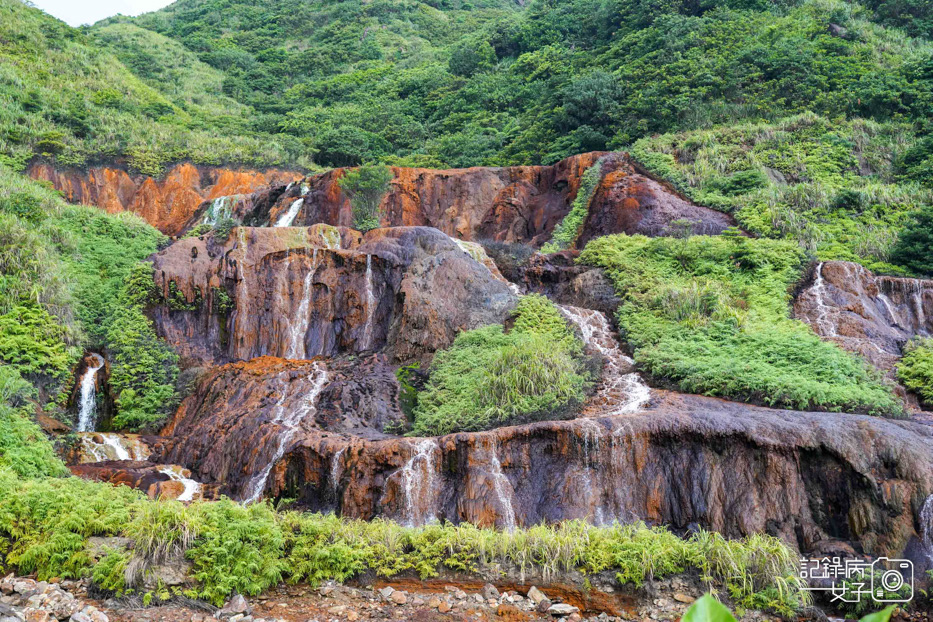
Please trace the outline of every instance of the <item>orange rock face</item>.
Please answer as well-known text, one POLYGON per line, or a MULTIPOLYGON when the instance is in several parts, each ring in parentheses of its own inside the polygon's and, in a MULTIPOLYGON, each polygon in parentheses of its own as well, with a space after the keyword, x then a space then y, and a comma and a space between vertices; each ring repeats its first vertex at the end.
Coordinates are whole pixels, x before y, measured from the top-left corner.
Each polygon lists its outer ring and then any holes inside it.
MULTIPOLYGON (((716 234, 735 223, 730 216, 691 203, 639 169, 627 155, 594 152, 570 157, 551 166, 480 167, 449 170, 394 168, 390 189, 382 202, 382 226, 432 226, 457 239, 525 243, 539 246, 549 240, 555 227, 568 213, 580 187, 583 173, 601 158, 603 178, 591 201, 589 217, 584 225, 578 246, 596 236, 619 232, 662 235, 672 220, 688 220, 694 223, 694 233, 716 234)), ((296 185, 272 206, 267 221, 274 222, 303 194, 304 200, 294 224, 328 223, 333 225, 352 226, 352 215, 349 200, 341 191, 338 183, 346 169, 337 169, 305 180, 306 193, 296 185)))
POLYGON ((168 169, 161 180, 143 175, 132 175, 118 167, 93 167, 85 171, 73 170, 60 171, 46 163, 36 163, 29 168, 28 173, 32 178, 49 182, 71 202, 97 206, 111 213, 128 211, 137 214, 167 235, 178 235, 204 201, 223 196, 251 193, 271 184, 284 184, 301 178, 299 173, 277 170, 264 171, 240 170, 199 166, 188 163, 177 164, 168 169))

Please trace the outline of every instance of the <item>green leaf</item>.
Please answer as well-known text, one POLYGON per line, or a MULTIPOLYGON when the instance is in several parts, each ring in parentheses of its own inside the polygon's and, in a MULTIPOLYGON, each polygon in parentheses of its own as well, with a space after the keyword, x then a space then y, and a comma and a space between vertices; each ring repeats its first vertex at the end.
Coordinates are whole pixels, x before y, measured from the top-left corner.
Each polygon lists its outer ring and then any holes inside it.
POLYGON ((729 610, 710 594, 706 594, 694 603, 684 615, 681 622, 737 622, 729 610))
POLYGON ((896 608, 896 607, 892 605, 879 612, 873 613, 861 618, 860 622, 888 622, 896 608))

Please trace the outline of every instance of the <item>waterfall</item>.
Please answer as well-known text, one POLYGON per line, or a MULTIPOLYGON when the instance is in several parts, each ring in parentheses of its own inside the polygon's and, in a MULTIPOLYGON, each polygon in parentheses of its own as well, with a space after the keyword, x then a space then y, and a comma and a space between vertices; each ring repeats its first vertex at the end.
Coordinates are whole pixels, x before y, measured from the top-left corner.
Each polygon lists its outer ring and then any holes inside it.
POLYGON ((274 467, 284 455, 295 435, 299 430, 302 422, 306 417, 315 413, 317 399, 327 383, 328 376, 326 367, 320 362, 314 362, 314 372, 307 378, 313 384, 306 394, 303 402, 299 407, 287 412, 283 405, 288 392, 287 387, 283 387, 283 393, 273 409, 273 415, 269 423, 275 424, 279 428, 277 435, 276 449, 272 457, 261 471, 252 477, 247 484, 245 493, 243 498, 245 503, 251 503, 257 501, 264 491, 269 475, 274 467))
POLYGON ((214 226, 222 219, 229 218, 232 216, 232 205, 235 195, 218 197, 214 199, 202 219, 202 223, 207 225, 214 226))
POLYGON ((185 502, 194 500, 195 496, 200 494, 202 485, 189 477, 190 473, 175 464, 159 468, 159 472, 169 476, 170 480, 181 482, 184 487, 182 494, 176 500, 185 502))
POLYGON ((885 293, 879 291, 878 297, 885 309, 891 321, 891 326, 895 326, 900 328, 904 328, 901 323, 900 319, 898 317, 890 299, 885 293))
POLYGON ((436 468, 433 454, 437 446, 435 442, 425 438, 410 447, 411 454, 409 459, 399 472, 401 480, 400 485, 404 495, 404 511, 406 519, 406 524, 413 527, 436 521, 436 515, 430 509, 436 496, 435 481, 436 468), (422 510, 421 505, 429 506, 422 510))
POLYGON ((335 497, 335 501, 339 501, 338 498, 339 481, 341 473, 340 464, 340 459, 348 447, 344 446, 333 454, 331 461, 330 478, 332 491, 335 497))
POLYGON ((98 371, 104 366, 104 360, 100 355, 92 353, 95 363, 87 368, 80 382, 80 395, 79 412, 76 430, 78 432, 86 432, 93 431, 96 423, 96 378, 98 371))
POLYGON ((604 358, 605 363, 601 380, 591 404, 600 407, 600 415, 615 415, 630 414, 638 411, 649 401, 651 394, 650 389, 634 371, 634 361, 621 350, 607 317, 599 311, 568 306, 559 306, 563 312, 580 330, 587 347, 600 353, 604 358))
POLYGON ((931 566, 933 566, 933 494, 926 499, 920 515, 923 545, 931 566))
POLYGON ((274 227, 290 227, 294 221, 298 214, 304 201, 304 197, 300 197, 292 202, 288 210, 283 214, 279 218, 274 225, 274 227))
POLYGON ((287 359, 307 358, 305 340, 310 321, 309 310, 313 289, 312 280, 317 268, 317 248, 313 248, 312 264, 305 277, 303 283, 302 298, 295 316, 289 319, 288 347, 286 353, 287 359))
POLYGON ((512 498, 514 491, 508 479, 503 473, 501 463, 498 456, 498 444, 496 439, 494 439, 489 449, 490 455, 490 461, 491 475, 493 486, 502 514, 503 526, 505 530, 511 532, 515 530, 516 526, 516 518, 514 508, 512 502, 512 498))
POLYGON ((591 419, 581 420, 583 441, 583 483, 588 503, 596 508, 593 518, 596 525, 604 524, 605 520, 603 508, 601 503, 599 489, 593 486, 593 478, 598 472, 601 438, 602 440, 602 427, 595 421, 591 419))
POLYGON ((833 309, 825 303, 825 299, 827 291, 822 272, 824 264, 821 262, 817 265, 814 284, 812 290, 817 308, 816 326, 823 332, 825 336, 833 337, 837 336, 836 324, 827 318, 833 309))
POLYGON ((366 305, 366 322, 364 328, 362 341, 363 347, 360 349, 365 350, 372 348, 373 334, 373 323, 376 306, 376 301, 374 293, 373 280, 371 261, 372 255, 366 254, 366 287, 365 291, 366 305))
POLYGON ((125 435, 109 433, 83 433, 78 435, 81 449, 80 463, 109 461, 110 460, 127 460, 142 461, 149 458, 149 448, 134 435, 125 435))

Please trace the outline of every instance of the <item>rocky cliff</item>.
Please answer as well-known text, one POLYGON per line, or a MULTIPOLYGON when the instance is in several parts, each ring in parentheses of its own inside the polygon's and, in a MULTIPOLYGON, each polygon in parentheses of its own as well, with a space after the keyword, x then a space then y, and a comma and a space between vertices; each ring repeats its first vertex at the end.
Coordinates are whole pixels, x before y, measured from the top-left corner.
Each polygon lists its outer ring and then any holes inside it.
POLYGON ((223 482, 223 493, 253 499, 260 493, 296 498, 302 506, 360 518, 389 517, 414 525, 440 519, 506 527, 575 518, 604 522, 638 518, 684 530, 700 526, 734 536, 766 531, 796 545, 802 551, 847 550, 899 554, 922 535, 920 513, 933 488, 933 429, 914 423, 859 416, 772 410, 701 397, 657 392, 650 406, 628 416, 598 416, 424 439, 386 437, 386 423, 400 418, 392 380, 377 356, 354 367, 338 361, 292 362, 268 358, 216 368, 179 409, 157 459, 185 464, 199 480, 223 482), (303 410, 306 415, 292 428, 277 413, 303 410), (285 430, 287 447, 280 447, 285 430))
POLYGON ((85 170, 73 169, 59 170, 44 162, 37 162, 26 171, 30 177, 49 182, 71 202, 98 206, 110 213, 128 211, 138 215, 167 235, 178 235, 205 201, 212 201, 218 197, 250 194, 270 185, 282 186, 301 177, 299 173, 277 170, 260 171, 220 168, 183 163, 172 166, 160 178, 130 173, 118 166, 96 166, 85 170))
POLYGON ((215 241, 212 236, 182 239, 153 257, 155 280, 162 298, 150 311, 160 335, 176 348, 188 365, 218 363, 270 355, 299 359, 350 352, 383 350, 395 360, 404 361, 420 358, 450 344, 459 331, 502 321, 517 299, 506 283, 444 233, 423 226, 373 230, 363 235, 349 229, 319 225, 308 228, 237 228, 225 242, 215 241))
POLYGON ((821 336, 837 343, 844 348, 860 355, 894 380, 895 366, 907 341, 916 336, 929 336, 933 330, 933 319, 927 317, 926 309, 933 307, 933 281, 897 277, 877 276, 856 263, 833 261, 817 264, 810 273, 806 286, 795 300, 793 309, 796 316, 805 321, 821 336))
MULTIPOLYGON (((716 234, 735 223, 730 216, 690 203, 668 187, 649 177, 625 154, 589 153, 568 158, 551 166, 482 167, 448 170, 394 168, 390 190, 382 201, 383 226, 432 226, 457 239, 526 243, 538 246, 549 240, 554 228, 569 212, 585 170, 602 158, 602 178, 593 196, 579 242, 581 246, 592 237, 619 232, 661 235, 667 232, 670 221, 685 219, 693 223, 695 232, 716 234)), ((294 206, 293 224, 324 223, 347 226, 352 224, 351 206, 337 184, 346 170, 336 169, 322 175, 310 177, 301 185, 294 185, 269 209, 268 222, 275 223, 294 206)))

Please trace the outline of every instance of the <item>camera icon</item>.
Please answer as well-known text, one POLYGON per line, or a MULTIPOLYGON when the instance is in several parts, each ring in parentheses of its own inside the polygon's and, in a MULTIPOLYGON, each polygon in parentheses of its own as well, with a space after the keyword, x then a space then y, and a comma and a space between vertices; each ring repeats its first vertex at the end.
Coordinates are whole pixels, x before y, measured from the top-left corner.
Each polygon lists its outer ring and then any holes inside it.
POLYGON ((906 603, 913 599, 914 564, 909 560, 899 559, 890 559, 886 557, 880 557, 873 562, 871 568, 871 596, 874 601, 880 603, 906 603))

